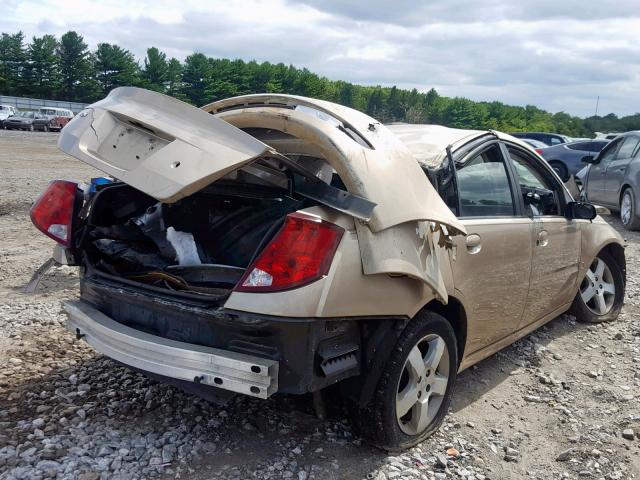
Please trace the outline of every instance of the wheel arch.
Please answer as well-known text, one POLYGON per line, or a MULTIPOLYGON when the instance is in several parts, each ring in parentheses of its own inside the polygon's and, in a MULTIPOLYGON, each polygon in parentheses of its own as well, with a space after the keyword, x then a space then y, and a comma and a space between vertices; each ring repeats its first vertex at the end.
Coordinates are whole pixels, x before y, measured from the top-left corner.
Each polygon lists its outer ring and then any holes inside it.
MULTIPOLYGON (((381 373, 389 357, 396 342, 412 319, 406 318, 400 318, 374 322, 375 326, 370 324, 371 329, 367 335, 363 346, 369 353, 365 355, 371 358, 371 362, 364 367, 363 375, 350 378, 343 382, 346 394, 355 400, 362 406, 366 405, 372 398, 381 373)), ((459 367, 464 356, 467 336, 467 316, 462 302, 455 297, 449 296, 447 305, 435 299, 426 304, 415 314, 413 318, 422 312, 427 311, 439 314, 450 323, 456 337, 459 367)))
POLYGON ((602 248, 598 253, 605 252, 609 254, 620 268, 623 274, 623 278, 626 286, 626 260, 625 256, 624 247, 617 243, 609 243, 602 248))
POLYGON ((438 314, 444 317, 451 325, 456 336, 458 353, 458 365, 460 365, 464 356, 467 337, 467 313, 461 301, 455 297, 449 295, 448 302, 446 305, 435 299, 424 306, 422 310, 427 310, 438 314))
POLYGON ((619 200, 618 201, 618 205, 621 205, 622 199, 622 197, 624 193, 627 188, 631 189, 633 193, 633 188, 629 182, 625 182, 621 185, 618 196, 619 200))
MULTIPOLYGON (((569 175, 569 168, 566 162, 560 159, 554 158, 555 159, 548 160, 547 162, 553 169, 553 164, 559 164, 564 168, 564 172, 568 177, 569 175)), ((560 179, 564 182, 566 180, 563 178, 560 179)))

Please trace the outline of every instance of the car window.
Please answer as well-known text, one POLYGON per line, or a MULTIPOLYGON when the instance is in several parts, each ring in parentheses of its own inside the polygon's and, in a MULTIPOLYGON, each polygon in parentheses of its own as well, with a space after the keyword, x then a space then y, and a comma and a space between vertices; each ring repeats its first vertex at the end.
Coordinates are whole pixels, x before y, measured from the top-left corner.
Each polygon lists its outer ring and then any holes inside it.
POLYGON ((549 172, 540 164, 540 161, 516 149, 509 148, 509 152, 518 177, 518 181, 525 206, 529 214, 533 216, 550 215, 562 215, 562 210, 560 201, 561 195, 561 187, 551 179, 549 172))
POLYGON ((589 149, 589 151, 594 152, 599 152, 610 142, 606 141, 592 141, 594 142, 590 142, 589 149))
POLYGON ((621 144, 623 139, 619 138, 612 141, 602 150, 598 156, 599 162, 602 167, 604 167, 615 157, 618 150, 621 144))
POLYGON ((640 140, 638 137, 630 136, 625 138, 617 153, 616 158, 621 159, 631 158, 640 140))
POLYGON ((551 145, 558 145, 564 143, 560 138, 556 137, 547 137, 547 142, 551 145))
POLYGON ((591 151, 590 148, 590 144, 594 142, 574 142, 576 143, 567 144, 566 147, 573 150, 587 151, 591 151))
POLYGON ((514 203, 505 162, 497 144, 464 162, 456 164, 459 205, 459 217, 467 217, 514 216, 514 203))

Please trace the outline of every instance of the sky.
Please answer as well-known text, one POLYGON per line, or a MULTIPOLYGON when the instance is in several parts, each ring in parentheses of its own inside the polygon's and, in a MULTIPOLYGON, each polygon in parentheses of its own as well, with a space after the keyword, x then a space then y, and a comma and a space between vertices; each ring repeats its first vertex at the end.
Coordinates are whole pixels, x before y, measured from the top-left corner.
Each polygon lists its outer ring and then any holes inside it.
POLYGON ((28 38, 48 33, 60 35, 71 29, 81 34, 92 49, 100 42, 113 42, 132 51, 141 62, 148 47, 154 46, 181 60, 196 50, 210 56, 291 64, 333 79, 368 85, 398 86, 426 91, 433 87, 442 95, 523 105, 531 104, 553 112, 562 111, 584 117, 594 114, 599 95, 598 114, 614 113, 621 116, 640 112, 640 10, 638 0, 599 1, 595 0, 431 0, 352 1, 344 0, 255 0, 216 1, 182 0, 0 0, 0 31, 10 33, 22 30, 28 38))

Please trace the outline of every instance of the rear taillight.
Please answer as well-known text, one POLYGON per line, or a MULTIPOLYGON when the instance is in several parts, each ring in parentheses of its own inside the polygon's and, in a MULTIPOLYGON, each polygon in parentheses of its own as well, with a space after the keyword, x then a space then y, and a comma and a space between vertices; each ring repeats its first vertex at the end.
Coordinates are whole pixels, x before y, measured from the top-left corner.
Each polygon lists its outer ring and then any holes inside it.
POLYGON ((71 231, 74 207, 76 196, 77 184, 72 182, 61 180, 56 180, 51 182, 47 188, 36 201, 32 207, 30 212, 31 220, 36 227, 45 234, 64 246, 69 247, 71 243, 71 231))
POLYGON ((536 153, 537 153, 541 155, 542 155, 543 151, 543 149, 539 148, 537 148, 535 149, 536 153))
POLYGON ((287 290, 308 284, 325 276, 328 272, 336 250, 344 232, 341 227, 309 215, 298 213, 288 214, 281 229, 250 266, 235 288, 238 292, 269 292, 287 290))

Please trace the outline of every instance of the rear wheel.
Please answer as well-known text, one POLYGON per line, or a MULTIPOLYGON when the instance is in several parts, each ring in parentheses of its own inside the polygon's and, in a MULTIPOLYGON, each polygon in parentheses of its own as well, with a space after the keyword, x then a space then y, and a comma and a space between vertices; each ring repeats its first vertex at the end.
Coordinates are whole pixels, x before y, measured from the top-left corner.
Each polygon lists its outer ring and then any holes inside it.
POLYGON ((562 162, 553 160, 549 162, 550 166, 554 169, 562 181, 564 182, 568 181, 569 177, 567 168, 562 162))
POLYGON ((398 340, 380 378, 372 403, 366 408, 359 411, 359 422, 364 435, 374 445, 387 450, 399 450, 408 448, 422 441, 435 432, 442 422, 448 410, 458 367, 456 337, 448 321, 443 317, 432 312, 423 312, 411 321, 398 340))
POLYGON ((620 208, 620 216, 621 222, 626 229, 631 230, 636 230, 640 229, 640 218, 638 218, 636 210, 636 200, 632 189, 628 186, 624 191, 621 197, 620 208))
POLYGON ((586 323, 597 323, 616 320, 622 307, 624 296, 624 275, 622 269, 611 255, 606 252, 600 252, 589 267, 577 293, 570 311, 575 315, 577 320, 586 323))

